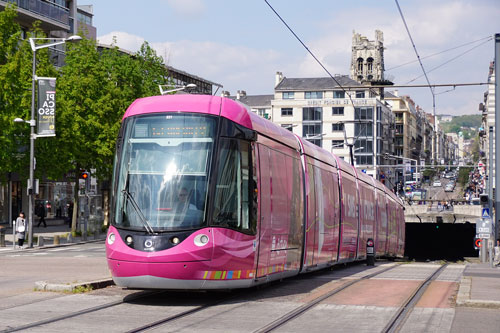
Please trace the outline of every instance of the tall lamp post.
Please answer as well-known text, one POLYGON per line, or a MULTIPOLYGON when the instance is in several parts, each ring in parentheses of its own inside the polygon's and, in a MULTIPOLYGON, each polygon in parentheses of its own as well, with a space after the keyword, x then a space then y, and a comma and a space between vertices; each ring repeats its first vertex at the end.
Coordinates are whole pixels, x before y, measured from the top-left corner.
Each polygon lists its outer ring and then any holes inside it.
POLYGON ((13 121, 17 123, 24 122, 30 124, 30 165, 29 176, 28 193, 29 197, 28 226, 28 233, 29 235, 28 244, 29 249, 33 247, 33 231, 34 209, 34 171, 35 167, 34 146, 35 140, 37 136, 35 133, 36 122, 35 117, 35 93, 37 76, 36 78, 36 52, 37 50, 63 44, 67 42, 74 42, 82 39, 80 36, 74 35, 67 38, 29 38, 30 45, 33 53, 32 78, 32 88, 31 111, 31 117, 29 121, 17 118, 13 121), (45 41, 51 41, 51 42, 39 45, 36 45, 37 41, 45 41))

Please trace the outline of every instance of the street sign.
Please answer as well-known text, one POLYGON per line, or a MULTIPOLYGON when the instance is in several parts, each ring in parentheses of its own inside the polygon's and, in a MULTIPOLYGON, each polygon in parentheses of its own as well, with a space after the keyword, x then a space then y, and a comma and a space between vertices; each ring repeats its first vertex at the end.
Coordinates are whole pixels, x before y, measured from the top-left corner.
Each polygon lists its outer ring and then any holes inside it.
POLYGON ((488 239, 490 238, 490 234, 488 233, 480 233, 482 234, 478 234, 478 238, 483 239, 488 239))
POLYGON ((493 220, 484 218, 484 219, 477 220, 476 225, 476 234, 491 234, 492 228, 492 221, 493 220))
POLYGON ((489 208, 485 207, 487 208, 483 208, 482 211, 482 218, 490 218, 489 208))
POLYGON ((476 237, 475 241, 474 239, 474 244, 476 248, 480 248, 482 246, 482 242, 480 238, 476 237))

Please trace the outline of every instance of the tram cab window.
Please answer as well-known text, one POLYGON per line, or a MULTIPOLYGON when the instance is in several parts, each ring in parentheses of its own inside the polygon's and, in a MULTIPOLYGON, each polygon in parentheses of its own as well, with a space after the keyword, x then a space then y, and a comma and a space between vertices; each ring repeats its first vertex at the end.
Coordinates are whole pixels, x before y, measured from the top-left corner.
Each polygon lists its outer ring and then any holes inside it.
POLYGON ((214 206, 212 224, 216 226, 226 227, 238 230, 245 233, 255 233, 256 229, 256 216, 254 208, 256 204, 254 195, 256 188, 252 163, 251 145, 248 141, 235 139, 221 138, 218 160, 219 164, 217 172, 217 180, 215 187, 214 206))

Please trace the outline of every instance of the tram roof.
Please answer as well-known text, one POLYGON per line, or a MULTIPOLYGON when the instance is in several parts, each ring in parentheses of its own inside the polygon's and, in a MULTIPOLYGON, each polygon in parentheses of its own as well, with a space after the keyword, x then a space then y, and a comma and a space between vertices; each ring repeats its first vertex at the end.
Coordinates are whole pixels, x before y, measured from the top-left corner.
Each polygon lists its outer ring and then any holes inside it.
POLYGON ((131 104, 125 113, 123 119, 128 117, 142 114, 162 112, 188 112, 201 113, 215 115, 224 117, 247 128, 252 129, 264 135, 283 143, 295 149, 299 150, 299 145, 293 133, 257 115, 250 110, 248 106, 228 98, 218 96, 204 95, 177 94, 175 95, 152 96, 138 99, 131 104))

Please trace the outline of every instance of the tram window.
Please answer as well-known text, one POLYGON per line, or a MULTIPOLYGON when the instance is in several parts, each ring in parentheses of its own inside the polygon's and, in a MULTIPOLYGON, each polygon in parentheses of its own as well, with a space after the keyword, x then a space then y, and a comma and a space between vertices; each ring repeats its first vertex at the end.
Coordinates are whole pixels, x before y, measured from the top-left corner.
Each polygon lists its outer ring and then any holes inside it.
POLYGON ((246 141, 240 140, 221 138, 218 173, 215 192, 214 205, 213 224, 217 226, 232 228, 247 233, 254 233, 256 223, 252 209, 254 197, 251 193, 254 189, 253 174, 252 168, 250 143, 246 141))

